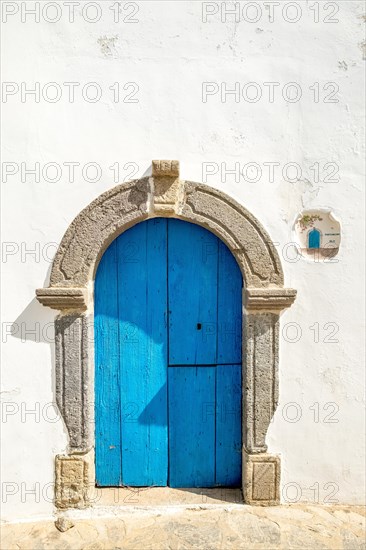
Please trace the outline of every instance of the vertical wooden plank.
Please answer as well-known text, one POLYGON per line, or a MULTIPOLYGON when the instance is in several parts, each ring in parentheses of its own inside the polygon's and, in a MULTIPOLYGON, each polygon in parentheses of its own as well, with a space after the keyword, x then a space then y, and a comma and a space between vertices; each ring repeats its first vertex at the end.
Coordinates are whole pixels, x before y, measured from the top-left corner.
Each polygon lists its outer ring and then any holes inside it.
POLYGON ((242 420, 242 388, 241 377, 242 365, 218 365, 216 368, 216 485, 237 487, 241 485, 242 455, 242 436, 241 432, 242 420))
POLYGON ((120 396, 118 315, 117 302, 117 249, 116 242, 113 242, 102 257, 96 274, 95 287, 95 314, 94 319, 95 341, 95 427, 96 449, 96 485, 101 486, 117 486, 121 484, 120 396))
POLYGON ((168 271, 169 275, 168 288, 170 309, 169 332, 169 365, 184 365, 215 364, 217 352, 216 346, 217 334, 217 281, 218 239, 209 232, 201 227, 178 220, 169 219, 168 224, 168 271))
POLYGON ((167 225, 165 219, 153 219, 137 225, 118 238, 118 272, 119 290, 118 294, 119 314, 121 385, 122 453, 122 480, 124 485, 136 486, 167 485, 168 457, 167 407, 167 325, 166 321, 167 303, 166 263, 167 259, 167 225))
POLYGON ((182 367, 168 367, 169 387, 169 486, 174 487, 213 487, 215 482, 215 367, 205 367, 186 366, 182 367))
POLYGON ((238 265, 235 259, 225 244, 220 241, 219 246, 218 288, 218 355, 217 364, 230 364, 241 363, 242 358, 242 276, 238 265))

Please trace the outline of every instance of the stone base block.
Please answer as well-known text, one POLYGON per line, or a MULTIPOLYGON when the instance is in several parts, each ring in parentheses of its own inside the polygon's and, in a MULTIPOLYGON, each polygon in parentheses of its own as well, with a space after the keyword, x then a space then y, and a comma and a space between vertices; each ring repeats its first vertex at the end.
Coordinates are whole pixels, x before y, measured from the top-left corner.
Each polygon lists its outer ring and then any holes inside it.
POLYGON ((55 503, 56 507, 61 509, 72 508, 84 508, 88 506, 88 489, 90 485, 90 460, 87 455, 81 456, 71 456, 57 455, 55 463, 56 467, 55 494, 55 503))
POLYGON ((264 506, 277 505, 280 503, 280 457, 264 453, 262 454, 250 454, 244 451, 243 456, 243 466, 244 470, 243 481, 243 492, 245 504, 254 505, 260 505, 264 506))

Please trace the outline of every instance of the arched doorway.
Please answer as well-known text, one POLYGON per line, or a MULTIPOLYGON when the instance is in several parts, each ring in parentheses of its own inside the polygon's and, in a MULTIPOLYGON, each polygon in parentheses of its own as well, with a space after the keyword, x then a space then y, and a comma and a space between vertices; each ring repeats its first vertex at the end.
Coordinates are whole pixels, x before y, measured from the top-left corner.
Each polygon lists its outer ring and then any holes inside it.
POLYGON ((320 231, 315 228, 313 228, 308 234, 308 248, 311 249, 319 249, 320 247, 320 240, 321 236, 320 231))
POLYGON ((202 227, 176 219, 156 218, 138 224, 121 235, 108 247, 99 264, 95 282, 95 420, 96 482, 98 486, 239 487, 241 483, 242 457, 242 390, 241 385, 242 353, 242 278, 240 270, 231 252, 217 237, 202 227))
POLYGON ((269 505, 279 503, 280 473, 280 457, 268 452, 266 441, 267 431, 278 403, 279 332, 280 313, 294 302, 297 290, 284 287, 284 279, 280 258, 270 237, 258 220, 240 204, 224 193, 202 184, 179 179, 179 161, 153 161, 152 176, 124 183, 102 194, 80 212, 68 228, 61 242, 53 262, 49 287, 36 290, 39 302, 60 312, 55 321, 55 362, 56 400, 69 435, 68 453, 55 457, 55 503, 58 508, 82 508, 90 505, 88 489, 95 486, 94 452, 95 448, 94 411, 94 281, 99 262, 108 246, 120 235, 135 225, 146 220, 166 217, 192 223, 207 229, 225 243, 239 266, 244 282, 241 311, 243 332, 242 365, 242 485, 245 502, 269 505))

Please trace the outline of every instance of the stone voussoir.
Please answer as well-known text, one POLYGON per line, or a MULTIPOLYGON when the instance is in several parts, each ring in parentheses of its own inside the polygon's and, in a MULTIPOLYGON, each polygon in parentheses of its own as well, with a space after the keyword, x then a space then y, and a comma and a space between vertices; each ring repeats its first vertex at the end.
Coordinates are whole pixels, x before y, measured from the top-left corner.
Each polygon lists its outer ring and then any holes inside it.
POLYGON ((152 178, 144 178, 119 185, 98 197, 78 215, 68 228, 62 240, 53 262, 50 279, 50 287, 86 288, 93 279, 100 258, 108 246, 119 234, 133 225, 156 215, 171 216, 203 226, 218 236, 231 250, 242 271, 246 287, 255 288, 283 287, 283 274, 279 256, 267 232, 256 218, 241 205, 224 193, 206 185, 179 179, 179 166, 176 161, 154 161, 152 178), (155 207, 149 212, 150 200, 155 207))

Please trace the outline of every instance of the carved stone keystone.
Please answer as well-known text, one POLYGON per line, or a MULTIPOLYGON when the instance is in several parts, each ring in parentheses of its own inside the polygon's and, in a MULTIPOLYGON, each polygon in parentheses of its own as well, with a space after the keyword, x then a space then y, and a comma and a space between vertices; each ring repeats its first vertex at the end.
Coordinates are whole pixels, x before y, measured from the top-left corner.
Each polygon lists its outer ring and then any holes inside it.
POLYGON ((157 177, 166 176, 170 177, 179 178, 180 174, 179 161, 175 160, 152 160, 152 173, 153 177, 157 177))
POLYGON ((171 215, 175 213, 179 199, 180 184, 179 175, 179 161, 173 160, 154 160, 152 163, 152 172, 154 188, 153 191, 154 200, 153 198, 154 211, 157 213, 167 215, 171 215))

